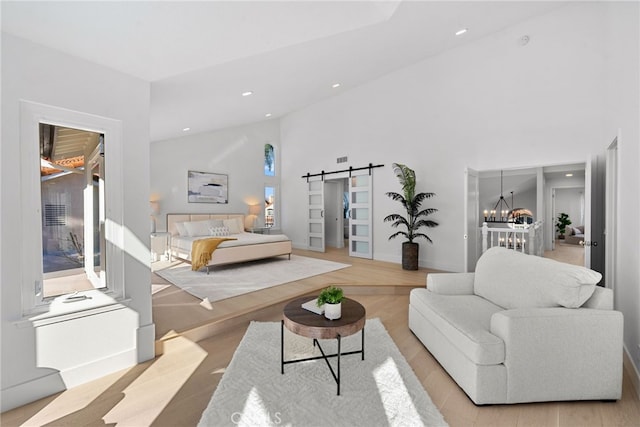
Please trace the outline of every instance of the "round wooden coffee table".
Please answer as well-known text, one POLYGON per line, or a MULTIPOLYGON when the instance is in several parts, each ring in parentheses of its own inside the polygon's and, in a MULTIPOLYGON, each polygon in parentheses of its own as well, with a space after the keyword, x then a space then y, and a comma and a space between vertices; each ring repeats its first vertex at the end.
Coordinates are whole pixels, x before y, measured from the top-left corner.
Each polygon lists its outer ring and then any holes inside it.
POLYGON ((361 354, 361 360, 364 360, 364 328, 366 317, 366 310, 360 303, 348 298, 343 299, 341 311, 342 315, 340 319, 330 320, 325 318, 323 314, 316 314, 301 307, 303 303, 310 301, 313 298, 308 296, 294 299, 285 306, 281 323, 281 373, 284 374, 284 365, 312 360, 323 359, 325 360, 333 377, 337 384, 337 395, 340 395, 340 362, 341 356, 353 354, 361 354), (284 327, 298 335, 313 339, 313 344, 318 347, 322 355, 314 357, 285 361, 284 356, 284 327), (361 331, 361 350, 341 352, 341 338, 357 333, 361 331), (325 354, 317 339, 337 339, 337 354, 325 354), (335 372, 329 361, 333 357, 337 357, 337 366, 335 372))

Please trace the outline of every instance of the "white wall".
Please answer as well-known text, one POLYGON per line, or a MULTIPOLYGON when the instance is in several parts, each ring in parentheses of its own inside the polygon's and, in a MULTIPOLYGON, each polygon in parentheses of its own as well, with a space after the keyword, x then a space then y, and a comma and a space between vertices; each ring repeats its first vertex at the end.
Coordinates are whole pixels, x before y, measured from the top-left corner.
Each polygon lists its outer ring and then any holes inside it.
MULTIPOLYGON (((615 306, 624 313, 624 336, 625 346, 635 365, 637 372, 640 372, 640 264, 637 259, 640 252, 640 226, 634 214, 640 211, 640 131, 640 72, 639 68, 640 58, 640 5, 636 2, 619 2, 605 8, 604 18, 607 25, 605 35, 608 54, 606 65, 605 120, 604 125, 607 142, 611 142, 616 134, 620 132, 619 149, 618 220, 617 237, 616 282, 614 286, 615 306)), ((640 384, 636 384, 639 394, 640 384)))
POLYGON ((2 267, 0 281, 2 308, 2 411, 65 389, 64 379, 73 378, 73 384, 85 382, 154 356, 154 330, 151 311, 150 274, 148 259, 145 263, 137 256, 148 244, 149 217, 140 213, 148 211, 149 175, 149 110, 150 88, 148 83, 12 36, 2 34, 2 100, 1 189, 2 201, 0 212, 2 267), (19 178, 21 173, 20 99, 122 121, 122 157, 125 187, 122 196, 124 207, 123 238, 125 290, 129 308, 94 315, 37 328, 29 322, 23 322, 21 290, 23 277, 29 275, 21 270, 21 235, 23 216, 19 209, 23 184, 19 178))
MULTIPOLYGON (((510 28, 478 41, 444 53, 328 100, 287 116, 282 120, 283 174, 283 197, 289 207, 305 203, 303 182, 298 177, 308 170, 312 173, 335 168, 335 158, 348 154, 351 166, 357 167, 372 163, 405 163, 416 170, 419 191, 432 191, 438 195, 426 204, 441 210, 434 218, 442 224, 429 232, 435 245, 423 244, 421 265, 448 270, 462 270, 464 166, 485 170, 585 161, 589 150, 601 150, 604 142, 601 121, 604 90, 602 79, 605 53, 602 49, 602 24, 597 5, 565 7, 551 14, 510 28), (522 47, 516 42, 524 33, 532 36, 529 45, 522 47), (514 150, 513 146, 528 148, 514 150)), ((399 261, 401 240, 386 242, 392 229, 381 221, 381 217, 399 208, 383 194, 400 188, 388 167, 374 171, 374 215, 377 219, 374 231, 374 258, 392 261, 399 261)), ((286 228, 297 245, 305 245, 304 220, 292 210, 283 212, 286 228)))
POLYGON ((278 175, 280 130, 278 121, 270 120, 249 125, 212 132, 189 135, 180 138, 161 141, 151 143, 151 197, 159 201, 160 212, 157 219, 157 231, 166 230, 166 213, 235 213, 248 214, 248 205, 259 204, 264 205, 264 185, 267 180, 264 174, 264 146, 267 142, 274 146, 276 158, 276 175, 278 175), (187 203, 187 170, 203 171, 228 175, 228 204, 187 203))
MULTIPOLYGON (((298 207, 306 204, 303 173, 343 169, 334 163, 338 156, 348 156, 352 167, 381 163, 387 166, 374 171, 374 259, 399 262, 401 240, 386 241, 392 229, 381 221, 386 214, 397 211, 398 207, 383 194, 388 191, 398 191, 399 186, 390 169, 391 162, 404 163, 415 169, 418 179, 417 190, 438 193, 426 205, 441 210, 433 218, 441 223, 438 228, 427 230, 435 244, 421 244, 420 265, 451 271, 464 271, 463 240, 464 169, 488 170, 586 162, 590 155, 602 154, 621 126, 625 135, 621 144, 621 195, 638 195, 638 169, 632 165, 638 161, 638 3, 594 3, 571 4, 540 17, 513 26, 485 38, 439 55, 289 115, 282 119, 283 220, 285 229, 297 246, 306 247, 305 220, 298 207), (522 47, 516 42, 525 33, 532 41, 522 47)), ((638 225, 631 213, 638 212, 638 198, 627 196, 621 203, 621 222, 629 225, 618 237, 620 258, 618 266, 617 304, 625 313, 625 343, 635 351, 639 336, 638 249, 638 225)))

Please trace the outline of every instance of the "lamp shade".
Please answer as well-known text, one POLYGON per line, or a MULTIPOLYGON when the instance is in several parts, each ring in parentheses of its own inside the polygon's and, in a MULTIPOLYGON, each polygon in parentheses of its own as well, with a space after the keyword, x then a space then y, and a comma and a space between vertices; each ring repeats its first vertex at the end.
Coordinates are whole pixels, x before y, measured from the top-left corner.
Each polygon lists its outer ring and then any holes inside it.
POLYGON ((160 206, 158 201, 150 201, 151 214, 153 215, 157 215, 160 211, 160 206))
POLYGON ((261 206, 259 205, 250 205, 249 208, 249 214, 252 215, 259 215, 261 211, 261 206))

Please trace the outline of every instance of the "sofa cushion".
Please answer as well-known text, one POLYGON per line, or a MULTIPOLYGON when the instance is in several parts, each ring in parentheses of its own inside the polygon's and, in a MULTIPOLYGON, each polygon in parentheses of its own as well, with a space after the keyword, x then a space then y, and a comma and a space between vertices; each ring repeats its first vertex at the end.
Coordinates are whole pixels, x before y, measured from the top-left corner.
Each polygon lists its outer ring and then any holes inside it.
POLYGON ((480 297, 473 295, 440 295, 425 289, 413 289, 410 294, 410 305, 415 308, 427 319, 457 348, 470 360, 476 364, 483 365, 491 365, 503 363, 505 356, 504 341, 489 332, 491 317, 494 313, 503 311, 502 308, 480 297))
POLYGON ((532 255, 528 255, 501 247, 493 247, 485 252, 480 258, 476 266, 474 285, 474 293, 487 299, 492 302, 505 308, 548 307, 554 307, 561 306, 569 308, 578 308, 593 294, 596 285, 602 277, 600 273, 586 268, 532 255))

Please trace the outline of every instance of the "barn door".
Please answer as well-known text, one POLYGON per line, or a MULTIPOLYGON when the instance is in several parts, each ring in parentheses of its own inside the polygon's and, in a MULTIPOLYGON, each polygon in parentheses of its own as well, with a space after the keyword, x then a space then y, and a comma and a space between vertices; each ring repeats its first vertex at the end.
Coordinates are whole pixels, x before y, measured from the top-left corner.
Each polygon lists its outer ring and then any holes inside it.
POLYGON ((359 175, 353 175, 349 180, 349 197, 350 201, 349 222, 349 255, 357 257, 372 259, 372 246, 373 246, 371 221, 372 219, 372 177, 369 173, 359 175))
POLYGON ((308 181, 308 220, 307 233, 308 249, 320 252, 325 252, 325 234, 324 211, 324 180, 308 181))

